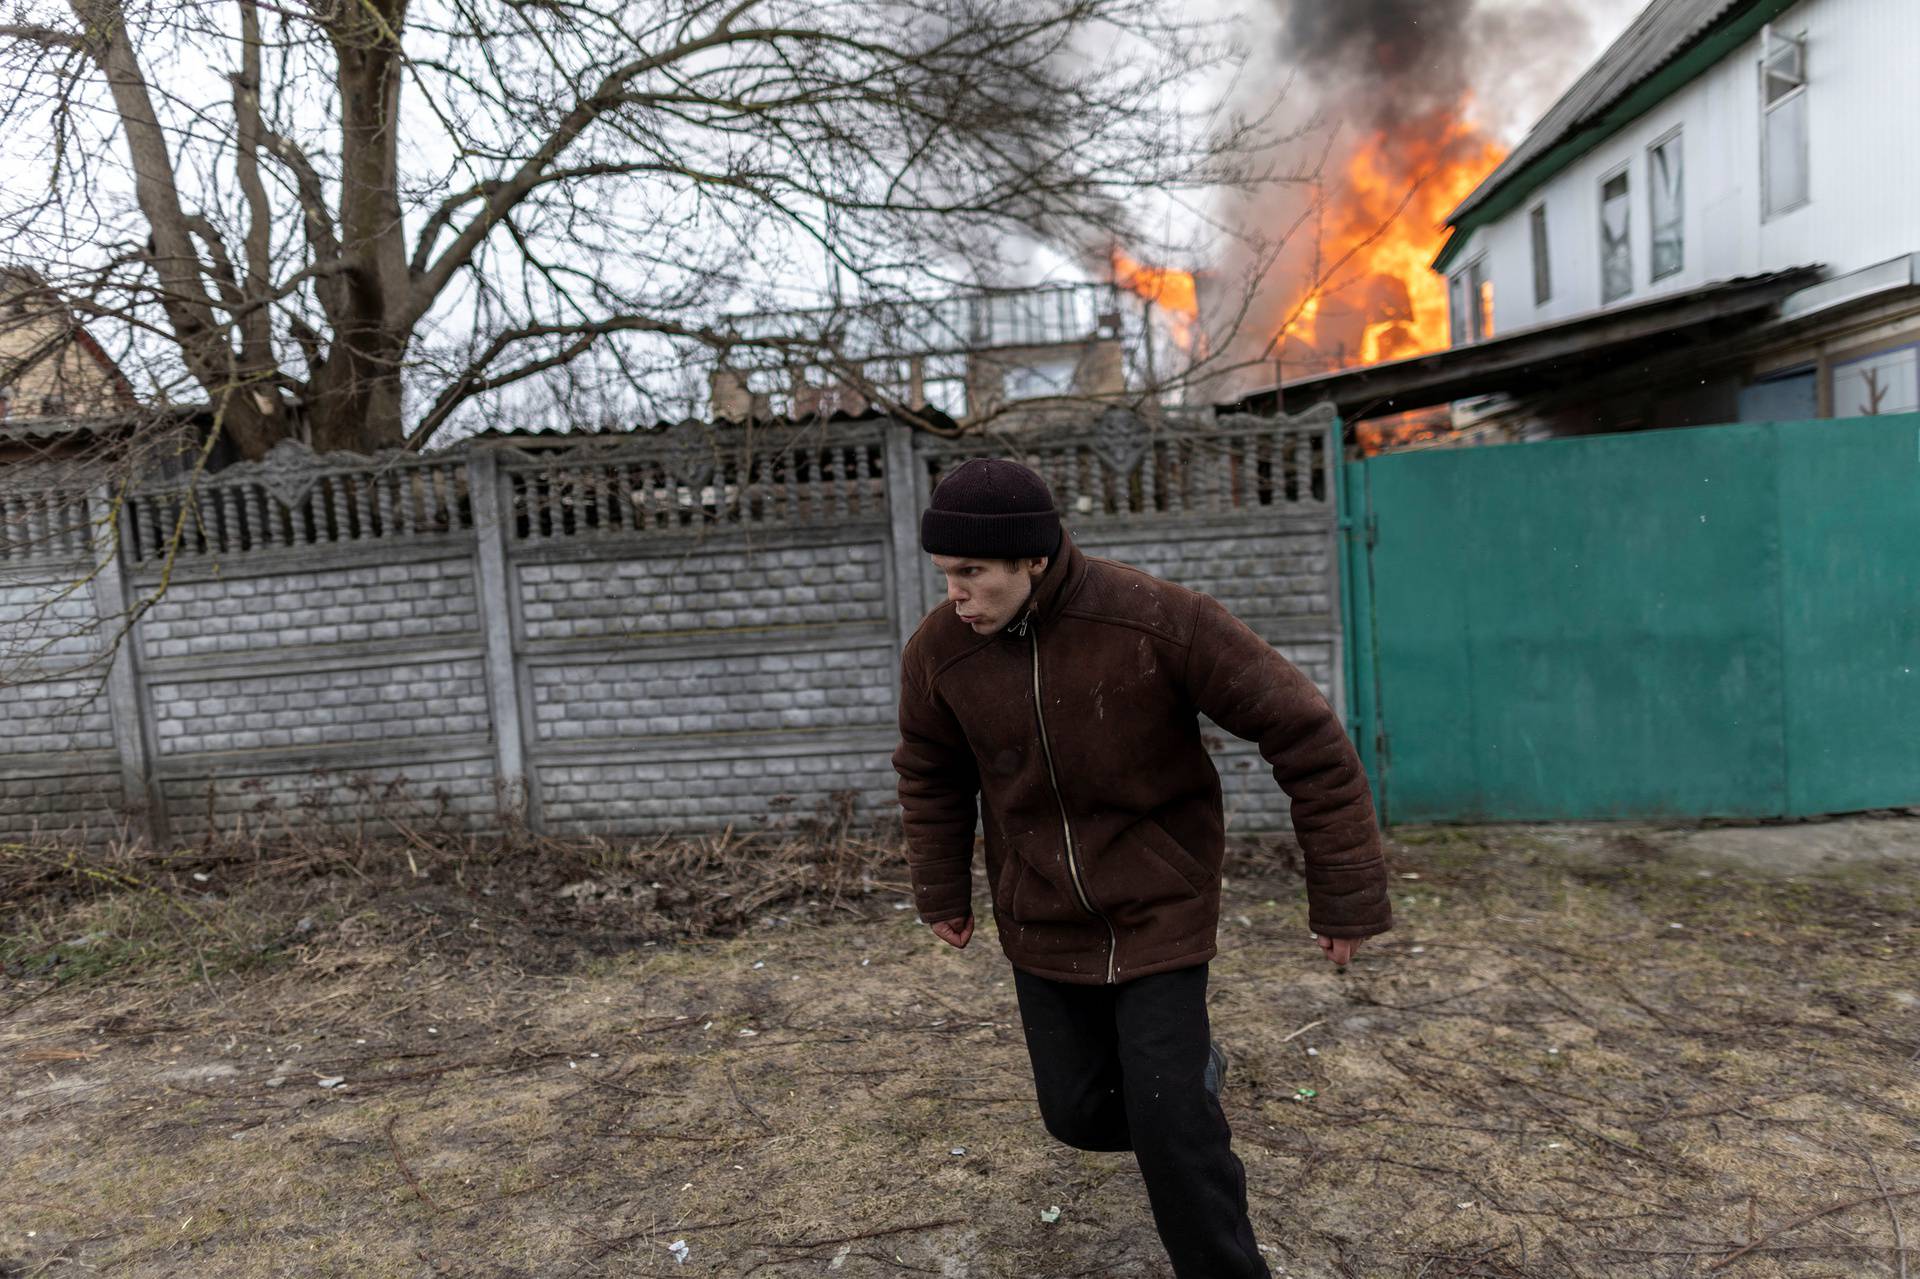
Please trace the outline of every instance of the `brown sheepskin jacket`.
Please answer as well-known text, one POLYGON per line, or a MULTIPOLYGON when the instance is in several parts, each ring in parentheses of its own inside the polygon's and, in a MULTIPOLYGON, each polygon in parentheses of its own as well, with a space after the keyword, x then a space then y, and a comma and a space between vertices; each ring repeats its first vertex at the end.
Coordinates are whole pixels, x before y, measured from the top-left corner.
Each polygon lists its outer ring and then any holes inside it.
POLYGON ((984 817, 986 867, 1000 940, 1011 962, 1024 971, 1065 982, 1111 983, 1206 962, 1215 955, 1224 831, 1220 780, 1201 739, 1198 714, 1258 746, 1290 800, 1294 832, 1305 856, 1310 927, 1323 937, 1360 938, 1391 927, 1386 877, 1368 781, 1341 724, 1313 683, 1215 600, 1114 561, 1085 557, 1064 534, 1060 551, 1037 583, 1024 618, 994 636, 977 636, 946 604, 928 614, 904 650, 896 768, 917 910, 927 923, 969 916, 977 794, 984 817))

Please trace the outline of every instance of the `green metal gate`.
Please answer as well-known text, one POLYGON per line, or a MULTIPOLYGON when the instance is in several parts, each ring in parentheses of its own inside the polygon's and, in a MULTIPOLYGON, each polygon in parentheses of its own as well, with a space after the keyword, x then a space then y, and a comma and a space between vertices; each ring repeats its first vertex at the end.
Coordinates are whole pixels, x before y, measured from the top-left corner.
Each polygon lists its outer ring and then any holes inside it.
POLYGON ((1876 418, 1734 425, 1389 455, 1342 467, 1348 707, 1383 813, 1394 822, 1802 815, 1920 804, 1920 414, 1876 418))

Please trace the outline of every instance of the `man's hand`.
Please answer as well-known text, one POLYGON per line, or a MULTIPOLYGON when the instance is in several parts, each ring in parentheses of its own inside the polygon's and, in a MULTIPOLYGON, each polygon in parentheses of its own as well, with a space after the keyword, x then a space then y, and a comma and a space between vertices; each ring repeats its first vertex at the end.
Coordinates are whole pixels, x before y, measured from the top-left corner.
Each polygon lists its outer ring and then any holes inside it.
POLYGON ((934 922, 930 926, 935 935, 957 949, 964 949, 972 937, 974 929, 974 919, 970 914, 965 916, 950 920, 934 922))
POLYGON ((1331 961, 1338 967, 1345 967, 1351 960, 1364 938, 1330 938, 1316 935, 1315 939, 1331 961))

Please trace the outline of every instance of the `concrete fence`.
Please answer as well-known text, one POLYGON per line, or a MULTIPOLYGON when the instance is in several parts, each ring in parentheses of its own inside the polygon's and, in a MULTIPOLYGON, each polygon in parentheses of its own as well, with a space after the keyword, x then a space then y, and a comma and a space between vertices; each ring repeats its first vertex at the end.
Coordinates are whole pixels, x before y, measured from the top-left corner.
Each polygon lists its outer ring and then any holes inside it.
MULTIPOLYGON (((484 441, 434 457, 318 457, 292 446, 184 488, 23 494, 0 501, 0 654, 0 840, 128 826, 167 842, 223 831, 395 822, 495 830, 510 814, 544 832, 629 834, 776 824, 846 791, 868 821, 892 813, 897 651, 942 590, 917 542, 918 515, 939 475, 970 455, 1012 452, 1046 475, 1083 550, 1129 562, 1218 597, 1338 699, 1341 690, 1330 419, 1208 419, 1202 428, 1157 427, 1115 410, 1081 430, 989 444, 938 439, 883 420, 711 428, 691 423, 638 436, 569 438, 567 448, 534 452, 484 441)), ((1232 824, 1244 830, 1284 827, 1286 804, 1250 746, 1214 732, 1232 824)))

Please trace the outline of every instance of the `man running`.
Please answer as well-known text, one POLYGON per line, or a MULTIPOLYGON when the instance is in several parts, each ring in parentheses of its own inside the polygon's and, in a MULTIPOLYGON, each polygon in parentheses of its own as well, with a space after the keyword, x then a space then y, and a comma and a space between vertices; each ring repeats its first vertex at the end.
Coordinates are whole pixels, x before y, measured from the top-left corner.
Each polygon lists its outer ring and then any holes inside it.
POLYGON ((921 543, 947 581, 947 601, 925 618, 903 653, 897 773, 918 915, 948 944, 965 948, 974 932, 970 880, 978 801, 984 818, 986 867, 1000 942, 1011 963, 1042 1116, 1051 1135, 1077 1149, 1135 1152, 1162 1240, 1179 1279, 1268 1278, 1247 1217, 1245 1176, 1217 1098, 1225 1058, 1210 1043, 1206 1005, 1207 964, 1215 954, 1224 830, 1220 780, 1200 737, 1198 714, 1255 743, 1290 800, 1294 833, 1305 855, 1310 927, 1330 960, 1344 966, 1362 939, 1391 927, 1384 864, 1367 780, 1343 728, 1313 683, 1213 599, 1115 562, 1083 556, 1061 526, 1049 488, 1035 472, 1009 460, 968 461, 941 480, 922 519, 921 543))

